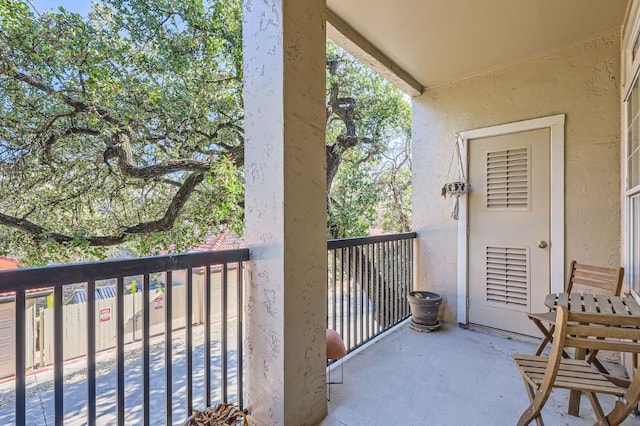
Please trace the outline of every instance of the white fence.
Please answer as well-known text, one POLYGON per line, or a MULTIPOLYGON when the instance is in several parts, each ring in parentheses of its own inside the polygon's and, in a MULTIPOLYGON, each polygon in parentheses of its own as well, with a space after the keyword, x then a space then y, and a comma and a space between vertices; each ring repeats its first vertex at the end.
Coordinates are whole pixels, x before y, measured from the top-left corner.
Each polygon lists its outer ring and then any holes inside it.
MULTIPOLYGON (((63 306, 63 357, 65 361, 87 355, 87 303, 78 303, 63 306)), ((116 298, 96 300, 96 352, 116 347, 117 340, 116 319, 116 298)), ((124 340, 125 344, 142 339, 143 331, 142 308, 142 292, 124 295, 124 340)), ((159 335, 165 333, 165 295, 163 291, 157 290, 151 290, 149 306, 150 336, 159 335)), ((172 325, 174 330, 182 328, 186 325, 185 319, 186 313, 186 285, 172 285, 172 325)), ((54 334, 53 308, 48 308, 43 311, 43 351, 42 358, 45 366, 53 363, 54 351, 54 334)), ((192 324, 199 324, 204 321, 203 276, 194 274, 193 279, 193 309, 192 324)), ((215 290, 220 288, 220 273, 212 273, 212 298, 216 296, 215 290)))
MULTIPOLYGON (((41 366, 54 364, 54 331, 53 308, 41 309, 39 329, 39 358, 36 348, 38 333, 33 300, 29 300, 25 313, 26 325, 26 365, 29 369, 39 364, 41 366)), ((65 361, 87 355, 87 303, 77 303, 63 306, 63 356, 65 361)), ((0 379, 15 375, 15 304, 10 302, 0 304, 0 379)), ((116 298, 96 300, 96 352, 116 347, 117 338, 116 321, 116 298)), ((124 340, 125 344, 142 339, 143 329, 142 308, 142 292, 124 295, 124 340)), ((172 325, 174 330, 185 327, 186 305, 186 287, 182 275, 174 273, 172 291, 172 325)), ((151 290, 149 310, 150 316, 150 336, 162 335, 165 331, 165 295, 163 290, 151 290)), ((193 273, 192 324, 200 324, 204 322, 205 301, 203 296, 204 284, 204 275, 193 273)), ((211 317, 213 323, 221 320, 221 272, 217 270, 211 272, 211 317)), ((237 295, 231 290, 228 295, 228 308, 227 317, 231 318, 237 315, 237 295)), ((230 268, 228 272, 229 287, 234 289, 237 276, 236 268, 230 268)))
MULTIPOLYGON (((15 317, 15 304, 10 302, 0 304, 0 379, 15 375, 15 334, 16 330, 15 317)), ((26 334, 25 338, 26 344, 25 352, 26 358, 26 366, 29 368, 33 366, 35 361, 35 308, 31 299, 25 313, 25 321, 26 334)))

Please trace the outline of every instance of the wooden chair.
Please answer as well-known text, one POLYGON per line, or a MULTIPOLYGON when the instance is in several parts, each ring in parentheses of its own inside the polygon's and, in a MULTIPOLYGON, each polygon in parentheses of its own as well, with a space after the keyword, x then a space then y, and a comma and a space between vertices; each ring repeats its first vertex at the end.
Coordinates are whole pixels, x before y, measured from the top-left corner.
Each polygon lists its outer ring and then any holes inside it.
MULTIPOLYGON (((619 296, 622 288, 622 284, 624 273, 624 268, 612 268, 595 266, 577 263, 576 261, 572 261, 570 265, 570 272, 568 281, 565 292, 569 293, 574 292, 590 293, 619 296)), ((555 311, 548 311, 550 312, 528 314, 528 316, 540 330, 543 334, 543 338, 538 347, 535 354, 540 355, 543 351, 548 343, 552 342, 556 317, 555 311)), ((595 362, 598 368, 602 367, 595 357, 595 352, 590 355, 591 360, 595 362)), ((565 359, 569 356, 565 353, 565 359)))
POLYGON ((549 357, 531 355, 513 354, 516 365, 524 380, 530 402, 530 406, 525 410, 519 420, 518 425, 527 425, 535 419, 538 425, 542 424, 541 412, 553 388, 562 388, 586 393, 598 420, 597 425, 618 425, 629 415, 640 398, 640 368, 631 380, 617 379, 594 369, 587 360, 575 360, 563 358, 564 348, 575 348, 589 350, 604 350, 636 354, 640 352, 640 316, 626 316, 596 313, 570 312, 563 307, 558 307, 556 317, 555 332, 549 357), (605 415, 595 394, 607 394, 619 397, 611 411, 605 415))

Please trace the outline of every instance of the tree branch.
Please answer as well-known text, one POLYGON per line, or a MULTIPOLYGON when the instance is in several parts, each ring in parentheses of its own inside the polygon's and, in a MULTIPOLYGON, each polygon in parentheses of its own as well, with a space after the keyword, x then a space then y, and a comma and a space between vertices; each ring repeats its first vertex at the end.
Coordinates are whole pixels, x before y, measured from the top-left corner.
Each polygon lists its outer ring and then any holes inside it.
POLYGON ((174 196, 163 217, 157 220, 141 223, 126 227, 119 232, 113 235, 103 236, 84 236, 74 237, 74 236, 51 232, 47 229, 28 220, 15 217, 0 213, 0 224, 19 229, 30 235, 37 241, 41 241, 49 239, 61 244, 68 244, 79 239, 87 242, 93 246, 110 246, 122 243, 130 235, 142 234, 166 231, 172 228, 176 220, 190 196, 196 187, 205 178, 203 173, 194 173, 187 178, 174 196))
POLYGON ((5 62, 0 69, 0 73, 23 82, 48 94, 57 96, 65 103, 78 111, 95 113, 110 124, 121 126, 120 121, 113 118, 107 110, 78 101, 56 90, 26 74, 17 71, 8 67, 5 62))

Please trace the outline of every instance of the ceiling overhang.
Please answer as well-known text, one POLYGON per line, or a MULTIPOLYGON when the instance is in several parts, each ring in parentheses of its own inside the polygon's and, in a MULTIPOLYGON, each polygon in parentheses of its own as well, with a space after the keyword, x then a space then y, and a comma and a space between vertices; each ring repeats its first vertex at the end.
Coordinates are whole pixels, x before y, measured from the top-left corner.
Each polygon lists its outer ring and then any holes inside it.
POLYGON ((631 0, 446 0, 399 0, 392 2, 385 0, 327 0, 327 36, 412 96, 420 94, 425 88, 437 86, 516 63, 586 41, 603 34, 619 30, 623 24, 631 0))

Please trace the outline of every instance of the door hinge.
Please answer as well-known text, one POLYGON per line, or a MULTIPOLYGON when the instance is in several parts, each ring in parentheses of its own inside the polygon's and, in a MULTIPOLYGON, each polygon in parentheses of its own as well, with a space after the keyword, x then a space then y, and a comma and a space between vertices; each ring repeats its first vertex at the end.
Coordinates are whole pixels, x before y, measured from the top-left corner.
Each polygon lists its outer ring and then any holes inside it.
POLYGON ((469 299, 467 296, 466 301, 466 307, 468 310, 469 306, 469 299))

